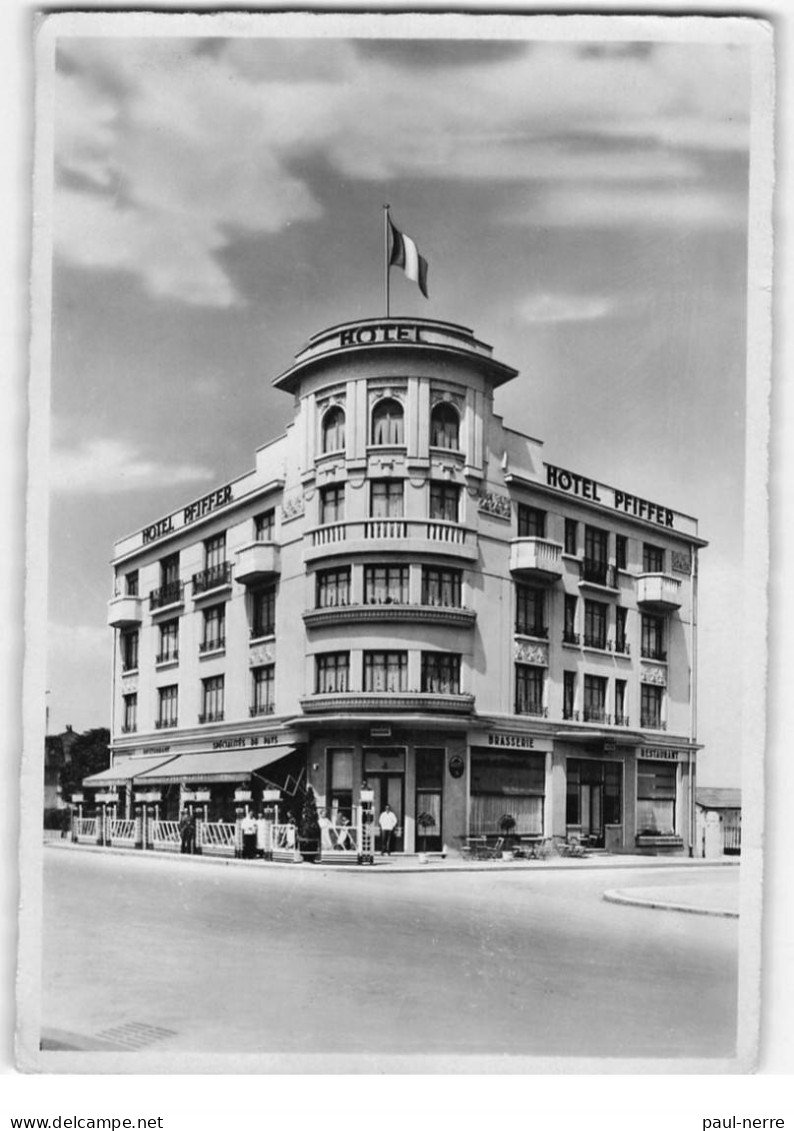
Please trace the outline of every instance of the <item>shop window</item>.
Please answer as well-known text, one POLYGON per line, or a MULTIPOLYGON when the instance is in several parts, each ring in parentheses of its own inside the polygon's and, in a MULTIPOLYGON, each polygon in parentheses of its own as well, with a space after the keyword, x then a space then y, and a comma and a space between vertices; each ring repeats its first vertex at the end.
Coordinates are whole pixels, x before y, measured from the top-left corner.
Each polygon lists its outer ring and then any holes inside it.
POLYGON ((178 648, 179 640, 179 619, 173 619, 160 624, 159 652, 157 656, 157 663, 163 663, 174 662, 178 660, 179 652, 178 648))
POLYGON ((421 690, 426 693, 447 694, 460 695, 460 679, 461 659, 460 654, 433 652, 423 652, 421 659, 421 690))
POLYGON ((328 749, 328 793, 330 804, 329 818, 335 827, 341 827, 342 819, 348 824, 353 823, 353 786, 354 782, 353 763, 353 751, 349 749, 332 749, 328 749))
POLYGON ((138 669, 139 657, 139 630, 129 630, 120 632, 121 662, 123 672, 130 672, 138 669))
POLYGON ((449 569, 433 567, 422 567, 422 604, 437 607, 462 607, 462 571, 455 569, 449 569))
POLYGON ((275 669, 273 663, 254 668, 252 672, 252 702, 250 712, 252 716, 268 715, 274 712, 274 697, 275 669))
POLYGON ((627 636, 627 610, 623 607, 617 605, 616 612, 616 627, 615 652, 622 654, 628 654, 629 650, 629 646, 627 636))
POLYGON ((399 518, 403 516, 403 480, 389 480, 375 480, 371 482, 370 495, 370 515, 374 518, 399 518))
POLYGON ((364 692, 404 692, 407 687, 407 651, 365 651, 363 658, 364 692))
POLYGON ((564 671, 563 676, 563 719, 570 720, 575 719, 577 715, 575 708, 576 682, 576 673, 572 671, 564 671))
POLYGON ((584 678, 584 721, 595 722, 609 722, 606 712, 607 678, 586 674, 584 678))
POLYGON ((515 835, 543 835, 543 809, 545 785, 545 759, 543 755, 525 752, 498 752, 474 747, 471 752, 470 829, 472 834, 501 834, 500 822, 505 815, 512 816, 516 822, 514 830, 515 835))
POLYGON ((316 689, 318 694, 339 693, 349 691, 349 652, 336 652, 317 655, 315 660, 316 668, 316 689))
POLYGON ((662 718, 663 696, 664 689, 660 685, 641 683, 641 727, 652 729, 663 729, 664 725, 662 718))
POLYGON ((452 450, 457 450, 459 446, 459 417, 455 408, 447 402, 442 402, 435 405, 431 413, 431 433, 430 442, 431 446, 452 450))
POLYGON ((345 491, 344 484, 333 484, 320 489, 320 524, 325 525, 344 521, 345 501, 345 491))
POLYGON ((431 748, 417 747, 415 751, 416 781, 415 811, 416 817, 416 844, 421 851, 437 851, 441 849, 443 842, 442 815, 443 809, 443 785, 445 752, 444 748, 431 748))
POLYGON ((350 603, 350 567, 318 571, 316 583, 316 608, 330 608, 346 606, 350 603))
POLYGON ((675 835, 676 823, 676 763, 658 762, 645 759, 637 759, 637 831, 639 835, 675 835))
POLYGON ((626 536, 617 534, 615 541, 615 557, 616 567, 623 570, 627 569, 627 545, 628 541, 626 536))
POLYGON ((546 512, 535 507, 519 503, 517 509, 518 537, 525 537, 546 538, 546 512))
POLYGON ((322 453, 340 451, 345 448, 345 411, 339 406, 332 406, 324 415, 322 419, 322 453))
POLYGON ((546 669, 538 666, 523 664, 515 664, 515 713, 521 715, 544 716, 546 712, 544 705, 544 696, 546 676, 546 669))
POLYGON ((409 597, 409 570, 407 566, 385 565, 365 566, 364 573, 364 604, 407 604, 409 597))
POLYGON ((584 600, 584 646, 605 650, 607 646, 607 627, 608 605, 603 602, 584 600))
POLYGON ((225 647, 225 604, 219 604, 203 610, 203 634, 199 649, 202 653, 221 649, 225 647))
POLYGON ((274 584, 253 591, 251 598, 251 637, 256 638, 273 635, 275 631, 276 597, 276 585, 274 584))
POLYGON ((275 509, 271 508, 255 516, 254 521, 254 528, 255 540, 258 542, 269 542, 274 540, 275 530, 275 509))
POLYGON ((578 600, 576 596, 566 594, 564 598, 564 616, 563 643, 579 645, 579 635, 576 629, 577 605, 578 600))
POLYGON ((578 524, 576 520, 566 518, 564 529, 564 550, 566 554, 577 555, 578 551, 578 524))
POLYGON ((627 713, 627 680, 616 679, 615 684, 615 724, 618 726, 629 726, 629 719, 627 713))
POLYGON ((172 727, 177 726, 178 720, 177 712, 178 702, 178 685, 172 685, 158 688, 158 716, 155 722, 155 728, 172 727))
POLYGON ((404 414, 402 405, 393 398, 384 398, 377 402, 372 412, 372 445, 404 445, 404 414))
POLYGON ((202 709, 198 719, 199 723, 207 723, 223 721, 224 717, 224 697, 225 691, 223 675, 216 675, 202 680, 202 709))
POLYGON ((663 661, 667 659, 664 647, 664 618, 643 613, 641 621, 641 658, 663 661))
POLYGON ((131 693, 123 696, 123 712, 122 733, 134 733, 137 729, 137 710, 138 698, 137 693, 131 693))
POLYGON ((647 543, 643 543, 643 573, 664 573, 664 549, 660 547, 647 543))
POLYGON ((437 481, 431 481, 430 488, 430 519, 458 522, 459 510, 460 488, 455 484, 437 481))

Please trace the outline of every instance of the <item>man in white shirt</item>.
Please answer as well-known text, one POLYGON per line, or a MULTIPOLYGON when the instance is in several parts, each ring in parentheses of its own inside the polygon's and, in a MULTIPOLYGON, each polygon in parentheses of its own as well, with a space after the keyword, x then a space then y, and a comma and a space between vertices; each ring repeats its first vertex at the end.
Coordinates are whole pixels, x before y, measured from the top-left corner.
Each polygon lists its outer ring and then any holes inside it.
POLYGON ((394 832, 398 822, 397 816, 387 802, 380 815, 378 821, 381 832, 381 851, 382 855, 391 855, 394 832))

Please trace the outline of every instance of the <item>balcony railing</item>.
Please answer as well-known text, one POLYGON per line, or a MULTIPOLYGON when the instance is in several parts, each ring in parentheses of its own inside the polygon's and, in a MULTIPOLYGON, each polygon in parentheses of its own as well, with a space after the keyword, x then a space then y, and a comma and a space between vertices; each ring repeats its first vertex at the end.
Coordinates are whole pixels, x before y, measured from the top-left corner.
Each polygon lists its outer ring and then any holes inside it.
POLYGON ((544 718, 548 716, 548 708, 537 704, 530 704, 516 702, 514 713, 517 715, 540 717, 544 718))
POLYGON ((562 716, 564 720, 573 721, 579 721, 579 711, 575 709, 563 707, 563 711, 562 716))
POLYGON ((660 612, 668 612, 680 608, 682 601, 681 591, 682 585, 681 579, 662 573, 645 573, 638 576, 637 583, 637 603, 639 607, 660 612))
POLYGON ((630 655, 630 644, 625 640, 617 640, 614 647, 616 655, 623 655, 627 656, 630 655))
POLYGON ((666 730, 666 723, 657 717, 653 716, 643 715, 641 718, 641 727, 644 728, 658 730, 666 730))
POLYGON ((274 714, 274 703, 266 703, 264 704, 257 704, 250 706, 249 711, 250 717, 256 717, 266 715, 274 714))
POLYGON ((564 630, 562 636, 562 640, 564 644, 579 646, 580 642, 580 634, 569 630, 564 630))
POLYGON ((537 537, 524 537, 511 540, 509 567, 511 571, 534 576, 537 580, 553 581, 561 577, 563 572, 562 554, 563 548, 561 544, 537 537))
POLYGON ((580 583, 589 583, 612 589, 618 589, 617 568, 597 559, 584 558, 581 563, 580 583))
POLYGON ((202 654, 210 652, 219 651, 225 648, 226 644, 225 637, 217 637, 219 638, 200 642, 199 646, 199 650, 202 654))
POLYGON ((192 578, 193 596, 231 584, 231 565, 227 560, 197 573, 193 574, 192 578))
POLYGON ((548 627, 540 624, 524 623, 517 623, 515 629, 516 634, 530 636, 542 639, 548 639, 548 627))
POLYGON ((163 729, 175 727, 178 725, 178 721, 177 717, 172 717, 174 718, 158 719, 154 722, 155 729, 163 729))
POLYGON ((408 550, 413 553, 436 553, 473 560, 477 558, 477 536, 475 531, 445 520, 385 518, 326 524, 318 527, 308 533, 304 551, 304 560, 312 560, 323 556, 332 550, 350 553, 364 553, 374 550, 408 550))
POLYGON ((237 562, 235 573, 236 580, 245 585, 255 585, 276 575, 280 572, 280 547, 270 540, 259 539, 253 543, 243 547, 237 551, 237 562))
POLYGON ((173 651, 159 653, 156 657, 156 664, 177 663, 179 658, 179 650, 171 650, 173 651))
POLYGON ((139 670, 138 660, 137 659, 133 661, 122 661, 121 668, 122 674, 127 675, 135 673, 139 670))
POLYGON ((396 711, 439 712, 461 714, 470 714, 474 707, 474 696, 470 694, 456 694, 409 692, 377 692, 342 691, 333 693, 325 692, 302 698, 300 702, 305 714, 327 713, 332 714, 367 711, 396 711))
POLYGON ((121 733, 124 734, 137 733, 137 723, 126 723, 121 725, 121 733))
POLYGON ((172 605, 182 603, 184 588, 183 583, 179 581, 174 581, 166 584, 157 589, 151 591, 149 595, 150 610, 153 610, 172 605))
POLYGON ((646 646, 641 648, 641 658, 645 660, 650 660, 662 662, 667 662, 667 652, 660 648, 655 648, 646 646))
POLYGON ((142 618, 142 601, 137 595, 122 595, 114 598, 108 604, 108 626, 116 628, 123 628, 141 624, 142 618))
POLYGON ((445 625, 462 628, 471 628, 476 620, 476 612, 470 609, 452 606, 385 603, 374 604, 329 606, 319 609, 306 610, 303 614, 304 623, 309 627, 343 623, 372 622, 382 623, 398 621, 445 625))
POLYGON ((616 715, 614 720, 615 726, 627 727, 630 725, 630 721, 629 716, 625 715, 616 715))
POLYGON ((224 711, 220 711, 200 713, 198 719, 199 724, 218 722, 222 722, 224 719, 224 711))
POLYGON ((604 708, 592 707, 585 707, 583 711, 583 721, 588 722, 594 722, 607 724, 611 723, 611 716, 606 712, 604 708))
POLYGON ((255 625, 250 627, 249 632, 250 640, 258 639, 274 635, 275 633, 275 625, 272 621, 268 623, 255 625))
POLYGON ((584 640, 584 647, 596 649, 603 651, 609 650, 609 643, 605 636, 589 634, 585 633, 584 640))

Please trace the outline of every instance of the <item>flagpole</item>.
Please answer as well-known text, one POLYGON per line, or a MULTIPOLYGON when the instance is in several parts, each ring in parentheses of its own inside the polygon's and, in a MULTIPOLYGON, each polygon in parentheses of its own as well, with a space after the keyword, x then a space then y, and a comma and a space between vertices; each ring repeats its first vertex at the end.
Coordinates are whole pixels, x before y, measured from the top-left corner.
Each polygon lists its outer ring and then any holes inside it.
POLYGON ((389 214, 390 204, 384 204, 384 278, 385 300, 385 315, 388 319, 390 315, 389 269, 389 214))

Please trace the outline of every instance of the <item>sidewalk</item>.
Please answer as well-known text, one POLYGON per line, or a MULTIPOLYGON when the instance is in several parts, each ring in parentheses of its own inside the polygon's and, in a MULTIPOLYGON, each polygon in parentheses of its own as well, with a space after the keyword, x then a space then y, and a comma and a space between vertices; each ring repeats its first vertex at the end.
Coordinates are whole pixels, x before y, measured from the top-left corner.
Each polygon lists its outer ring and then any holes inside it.
POLYGON ((726 879, 739 879, 723 875, 715 877, 711 883, 702 883, 649 888, 611 889, 604 892, 603 899, 608 902, 640 907, 727 918, 739 919, 739 886, 737 882, 725 883, 726 879))

